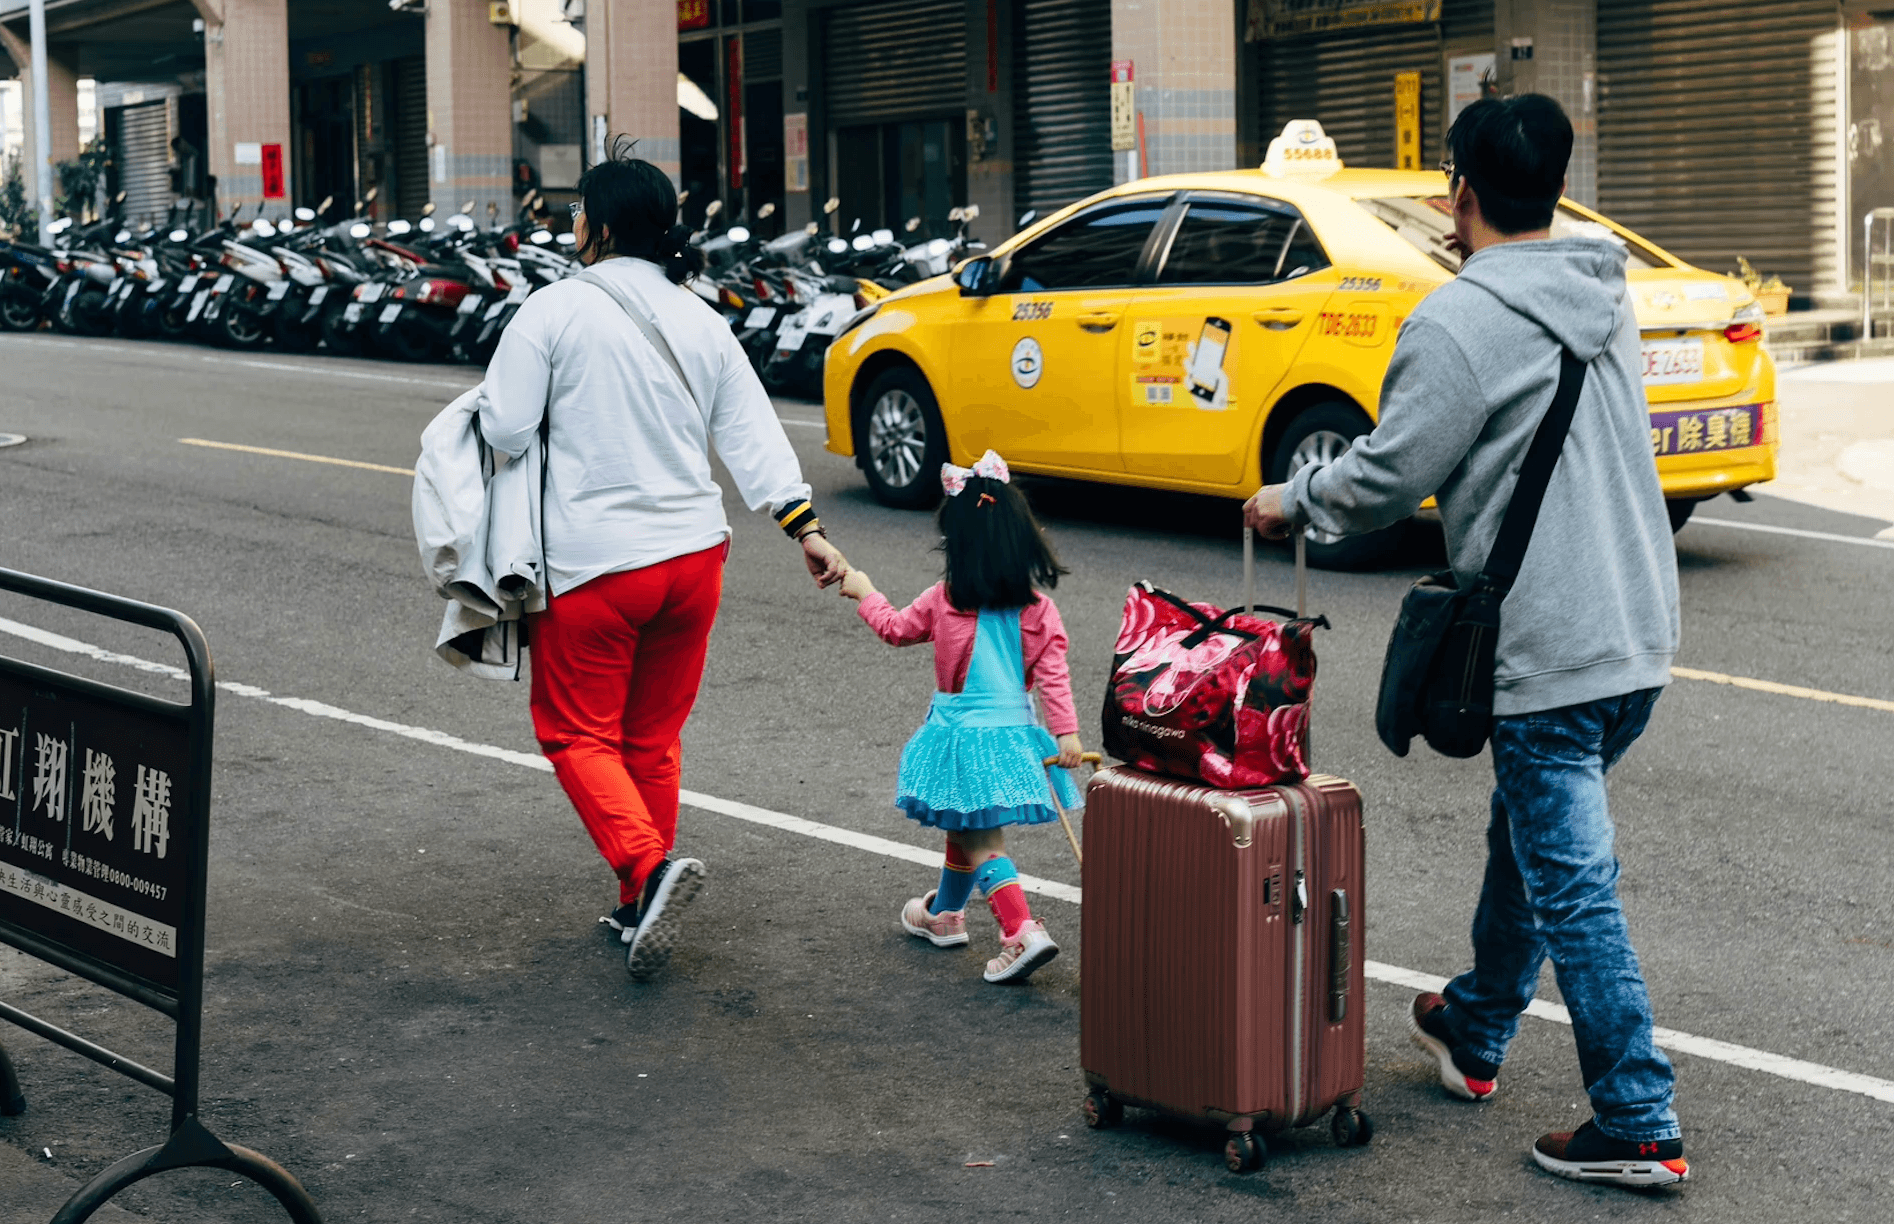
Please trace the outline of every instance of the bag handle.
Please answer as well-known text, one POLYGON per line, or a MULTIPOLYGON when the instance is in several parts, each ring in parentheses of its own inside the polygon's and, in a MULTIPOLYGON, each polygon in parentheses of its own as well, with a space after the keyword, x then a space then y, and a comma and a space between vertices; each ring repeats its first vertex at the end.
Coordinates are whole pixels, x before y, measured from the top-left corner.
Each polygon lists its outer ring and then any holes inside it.
POLYGON ((703 407, 670 346, 660 330, 644 314, 620 288, 612 284, 591 267, 575 278, 600 288, 616 302, 677 378, 695 407, 702 413, 703 407))
POLYGON ((1504 597, 1516 580, 1551 478, 1569 430, 1586 375, 1586 364, 1562 347, 1560 380, 1551 402, 1536 431, 1522 466, 1509 504, 1479 577, 1504 597))

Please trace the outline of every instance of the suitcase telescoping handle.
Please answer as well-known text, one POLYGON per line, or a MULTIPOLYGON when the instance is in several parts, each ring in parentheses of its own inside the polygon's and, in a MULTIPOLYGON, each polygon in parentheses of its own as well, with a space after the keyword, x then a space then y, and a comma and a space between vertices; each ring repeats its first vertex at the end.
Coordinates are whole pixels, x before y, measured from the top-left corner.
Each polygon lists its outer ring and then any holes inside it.
MULTIPOLYGON (((1299 530, 1294 533, 1296 599, 1295 610, 1298 619, 1307 617, 1307 581, 1306 532, 1299 530)), ((1244 576, 1243 607, 1248 608, 1256 606, 1254 551, 1254 528, 1246 524, 1243 530, 1243 562, 1244 576)))
MULTIPOLYGON (((1066 812, 1059 800, 1056 786, 1051 785, 1050 775, 1048 781, 1053 804, 1077 861, 1082 868, 1082 851, 1074 829, 1066 812)), ((1102 754, 1098 752, 1083 752, 1080 759, 1083 764, 1091 764, 1095 773, 1102 764, 1102 754)), ((1058 756, 1052 756, 1044 759, 1043 763, 1049 772, 1057 764, 1058 756)))

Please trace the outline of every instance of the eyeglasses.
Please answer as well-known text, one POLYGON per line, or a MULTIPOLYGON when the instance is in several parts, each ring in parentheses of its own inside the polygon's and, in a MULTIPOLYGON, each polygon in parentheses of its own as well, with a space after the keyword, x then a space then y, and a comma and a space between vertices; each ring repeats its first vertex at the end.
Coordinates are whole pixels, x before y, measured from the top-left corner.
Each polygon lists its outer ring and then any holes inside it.
POLYGON ((1451 159, 1447 159, 1439 162, 1439 169, 1451 180, 1456 177, 1455 166, 1455 162, 1451 159))
POLYGON ((572 203, 568 205, 570 218, 575 221, 584 214, 584 206, 582 201, 572 203))

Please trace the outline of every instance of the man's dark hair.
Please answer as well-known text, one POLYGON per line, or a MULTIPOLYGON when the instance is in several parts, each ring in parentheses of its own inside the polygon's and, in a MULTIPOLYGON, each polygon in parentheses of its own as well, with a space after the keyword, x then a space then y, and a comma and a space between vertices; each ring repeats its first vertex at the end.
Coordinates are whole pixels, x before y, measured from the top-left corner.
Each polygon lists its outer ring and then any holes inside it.
POLYGON ((645 259, 659 264, 673 283, 680 283, 702 268, 701 254, 689 244, 690 229, 677 223, 678 195, 668 176, 653 163, 631 156, 632 141, 620 136, 615 142, 611 157, 583 172, 576 186, 582 197, 589 232, 585 252, 597 256, 612 254, 645 259), (601 247, 608 230, 611 250, 601 247))
POLYGON ((1055 587, 1059 576, 1065 573, 1022 493, 1009 483, 971 475, 959 495, 944 498, 938 517, 946 563, 944 577, 951 605, 963 611, 1022 608, 1036 601, 1034 586, 1055 587))
POLYGON ((1572 125, 1558 102, 1547 95, 1528 93, 1502 99, 1486 98, 1474 102, 1461 112, 1446 135, 1454 177, 1466 179, 1487 222, 1503 233, 1516 234, 1548 227, 1561 195, 1574 139, 1572 125))

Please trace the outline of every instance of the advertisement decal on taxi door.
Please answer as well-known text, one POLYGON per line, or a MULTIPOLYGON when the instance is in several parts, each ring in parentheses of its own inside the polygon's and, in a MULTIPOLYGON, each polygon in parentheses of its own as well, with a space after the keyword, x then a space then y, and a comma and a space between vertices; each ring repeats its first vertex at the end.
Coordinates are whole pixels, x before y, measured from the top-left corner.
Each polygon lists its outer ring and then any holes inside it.
POLYGON ((1213 315, 1134 322, 1132 334, 1130 401, 1133 406, 1192 407, 1207 411, 1225 411, 1235 406, 1236 396, 1232 375, 1235 365, 1235 339, 1231 322, 1225 318, 1213 315))

